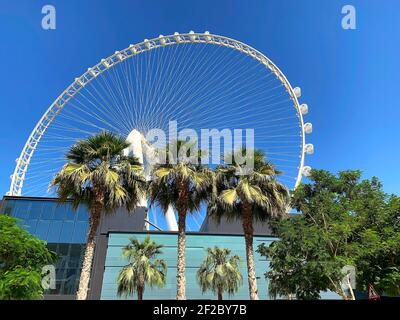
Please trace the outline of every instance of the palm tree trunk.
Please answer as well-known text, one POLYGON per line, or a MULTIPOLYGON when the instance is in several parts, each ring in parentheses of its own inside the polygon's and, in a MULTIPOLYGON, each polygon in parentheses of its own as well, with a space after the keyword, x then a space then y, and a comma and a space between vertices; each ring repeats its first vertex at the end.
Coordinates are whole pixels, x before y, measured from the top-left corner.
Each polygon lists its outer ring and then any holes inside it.
POLYGON ((246 201, 242 201, 243 217, 243 228, 245 240, 246 254, 247 265, 248 279, 249 290, 250 300, 259 300, 258 294, 257 283, 256 279, 254 262, 253 243, 253 234, 252 211, 252 206, 248 203, 246 201))
POLYGON ((178 246, 177 269, 177 300, 186 300, 186 295, 185 288, 186 290, 185 267, 185 259, 186 237, 186 216, 187 210, 188 192, 186 184, 182 180, 179 184, 180 188, 178 203, 178 246))
POLYGON ((143 287, 139 285, 137 288, 138 301, 139 300, 143 300, 144 287, 143 289, 143 287))
POLYGON ((89 229, 87 243, 85 250, 82 268, 80 276, 79 287, 77 294, 77 300, 86 300, 89 284, 94 253, 95 245, 95 238, 100 220, 102 209, 102 205, 98 203, 93 209, 90 216, 89 223, 89 229))
POLYGON ((185 232, 186 224, 185 220, 186 216, 186 213, 178 212, 178 241, 177 274, 177 300, 186 300, 185 287, 186 287, 185 272, 185 257, 186 237, 185 232))
POLYGON ((143 298, 145 287, 145 281, 144 274, 140 276, 139 279, 137 287, 137 292, 138 300, 143 300, 143 298))
POLYGON ((221 291, 219 289, 218 291, 218 300, 223 300, 223 296, 221 291))

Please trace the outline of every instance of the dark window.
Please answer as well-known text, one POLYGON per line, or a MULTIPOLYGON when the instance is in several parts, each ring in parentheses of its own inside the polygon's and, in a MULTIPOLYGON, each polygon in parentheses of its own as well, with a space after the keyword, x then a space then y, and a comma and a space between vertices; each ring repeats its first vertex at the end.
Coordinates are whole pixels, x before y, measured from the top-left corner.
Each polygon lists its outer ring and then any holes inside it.
POLYGON ((62 269, 66 268, 68 263, 69 257, 69 251, 70 245, 68 244, 61 244, 61 242, 58 246, 58 251, 57 251, 59 259, 58 258, 56 269, 62 269))
POLYGON ((68 268, 80 268, 83 256, 83 252, 84 246, 79 244, 72 244, 70 250, 70 255, 68 263, 68 268))
POLYGON ((76 269, 67 269, 66 272, 65 279, 64 290, 63 294, 74 294, 76 291, 76 287, 75 287, 77 275, 78 275, 78 270, 76 269))
POLYGON ((4 208, 3 206, 3 211, 2 213, 6 215, 13 216, 14 216, 15 202, 15 200, 8 200, 4 203, 3 201, 4 208))

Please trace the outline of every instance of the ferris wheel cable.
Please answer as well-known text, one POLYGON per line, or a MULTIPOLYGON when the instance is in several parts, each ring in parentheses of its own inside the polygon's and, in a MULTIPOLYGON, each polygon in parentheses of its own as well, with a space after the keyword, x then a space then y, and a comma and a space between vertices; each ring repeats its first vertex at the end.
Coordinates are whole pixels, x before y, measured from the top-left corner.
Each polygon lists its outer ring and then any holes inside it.
POLYGON ((293 156, 291 155, 298 157, 298 152, 267 152, 267 155, 288 155, 293 156))
MULTIPOLYGON (((212 71, 216 68, 221 65, 223 61, 222 60, 218 63, 213 63, 215 64, 209 63, 207 63, 207 67, 203 69, 203 73, 199 75, 197 75, 197 81, 195 81, 192 85, 193 87, 197 87, 198 89, 193 93, 192 94, 194 95, 198 93, 201 88, 202 87, 197 85, 202 82, 201 81, 202 77, 201 79, 202 74, 208 73, 212 65, 213 67, 212 71)), ((166 106, 164 103, 164 108, 161 110, 163 111, 168 107, 168 103, 166 106)), ((176 91, 174 96, 175 98, 175 95, 178 95, 178 90, 174 90, 176 91)), ((190 68, 192 69, 192 73, 197 69, 195 68, 190 68)), ((170 99, 170 101, 174 101, 174 99, 170 99)), ((181 79, 184 77, 180 77, 181 79)), ((180 104, 184 105, 183 103, 180 104)))
MULTIPOLYGON (((119 70, 116 68, 112 68, 112 70, 110 73, 110 78, 116 83, 115 87, 118 91, 120 93, 118 93, 122 98, 124 107, 125 107, 124 113, 125 113, 129 120, 131 120, 130 114, 130 110, 132 106, 131 104, 132 102, 124 93, 124 91, 128 91, 128 94, 130 94, 131 88, 128 87, 128 90, 123 90, 124 86, 123 85, 123 81, 120 76, 120 72, 116 72, 119 70)), ((129 123, 132 127, 133 123, 133 122, 129 123)), ((117 67, 122 68, 121 64, 117 67)))
POLYGON ((63 123, 61 120, 65 117, 61 117, 58 119, 53 121, 52 124, 52 129, 57 131, 58 130, 66 130, 72 132, 79 132, 90 135, 91 134, 94 132, 92 130, 90 131, 83 129, 79 128, 75 126, 77 124, 73 123, 68 123, 70 124, 63 123))
POLYGON ((62 118, 69 120, 72 120, 76 122, 77 123, 83 124, 94 128, 98 131, 104 130, 104 126, 100 126, 94 123, 93 122, 78 116, 78 117, 71 116, 64 114, 63 114, 62 118))
POLYGON ((277 143, 281 144, 284 143, 288 143, 293 144, 297 142, 293 140, 284 140, 276 141, 272 139, 266 139, 262 141, 264 142, 273 143, 277 143))
MULTIPOLYGON (((209 104, 216 105, 216 101, 217 102, 230 96, 232 97, 230 98, 238 98, 246 94, 247 93, 248 94, 252 92, 250 91, 256 91, 257 88, 262 88, 263 84, 256 88, 254 88, 254 82, 256 81, 251 82, 247 81, 247 83, 244 87, 236 78, 234 78, 230 81, 225 81, 224 83, 225 87, 230 89, 229 93, 227 94, 222 94, 226 91, 224 87, 218 88, 220 92, 220 94, 216 94, 216 91, 210 90, 210 95, 208 95, 212 97, 209 101, 204 101, 204 97, 200 97, 198 100, 193 103, 194 104, 201 101, 203 105, 204 104, 208 103, 209 104), (253 89, 249 91, 251 92, 244 92, 244 89, 248 89, 246 88, 250 87, 253 89), (237 92, 241 92, 241 94, 234 96, 232 95, 237 92), (232 80, 236 82, 236 85, 231 85, 232 80), (237 90, 232 90, 235 89, 237 90)), ((210 112, 217 108, 216 107, 215 105, 210 111, 210 112)), ((261 79, 257 79, 255 80, 259 80, 261 79)), ((266 76, 265 79, 267 78, 266 76)))
POLYGON ((295 160, 285 159, 274 157, 270 157, 267 159, 274 161, 286 162, 291 163, 298 163, 298 159, 295 160))
MULTIPOLYGON (((157 111, 155 110, 160 110, 160 109, 158 109, 160 101, 160 99, 164 94, 169 83, 171 82, 168 82, 166 86, 162 81, 161 82, 162 76, 158 77, 158 82, 156 88, 157 95, 158 97, 156 103, 154 97, 150 104, 150 108, 149 112, 152 113, 157 111), (164 84, 162 91, 159 93, 161 84, 164 84)), ((198 62, 197 57, 195 59, 193 55, 196 52, 193 50, 191 50, 191 55, 187 58, 192 62, 187 66, 187 70, 192 70, 193 73, 193 65, 197 60, 198 62)), ((172 77, 169 77, 170 80, 172 80, 172 77)), ((162 110, 161 110, 161 114, 163 114, 162 110)), ((203 46, 203 48, 201 50, 205 48, 203 46)), ((165 104, 163 107, 165 108, 165 104)))
MULTIPOLYGON (((118 131, 120 128, 117 127, 111 123, 104 117, 100 117, 100 115, 92 109, 92 114, 91 114, 87 111, 83 110, 86 109, 90 110, 90 106, 89 108, 83 101, 77 100, 81 106, 82 107, 78 107, 77 105, 70 102, 70 108, 75 108, 74 110, 70 109, 66 111, 68 111, 72 114, 67 119, 74 120, 78 117, 83 120, 81 121, 86 121, 89 123, 88 124, 101 130, 104 129, 104 125, 114 130, 118 131), (91 121, 90 122, 88 118, 84 118, 81 116, 79 116, 75 109, 79 110, 88 115, 92 117, 91 121), (94 123, 93 120, 97 120, 103 124, 102 126, 100 126, 94 123)), ((113 120, 117 123, 118 120, 113 120)))
MULTIPOLYGON (((87 93, 89 93, 98 103, 100 98, 102 102, 98 105, 103 109, 102 113, 106 115, 110 113, 110 107, 114 106, 114 103, 115 97, 111 95, 109 88, 105 88, 105 85, 109 85, 108 84, 105 79, 104 81, 104 85, 99 79, 97 82, 90 82, 90 88, 91 88, 95 91, 99 98, 98 100, 96 96, 96 95, 91 92, 89 88, 87 88, 87 93), (95 83, 98 83, 100 86, 102 91, 107 93, 108 95, 108 99, 96 88, 95 83)), ((114 119, 115 119, 117 124, 123 118, 119 103, 118 102, 115 106, 115 110, 119 111, 118 112, 118 113, 114 115, 114 119), (119 117, 116 116, 118 115, 119 117)))
POLYGON ((110 109, 110 105, 114 109, 116 110, 120 120, 128 130, 131 125, 128 121, 127 112, 123 109, 124 107, 124 103, 120 103, 116 94, 112 89, 112 87, 116 87, 116 83, 112 78, 112 76, 111 71, 106 73, 104 77, 100 77, 103 83, 103 85, 99 79, 99 82, 102 87, 103 91, 107 93, 109 99, 106 100, 107 101, 108 100, 108 109, 110 109))
POLYGON ((65 161, 65 158, 53 158, 50 160, 39 160, 35 161, 35 164, 38 165, 46 164, 51 163, 56 163, 65 161))
MULTIPOLYGON (((199 103, 206 97, 201 97, 197 100, 192 103, 194 106, 197 102, 199 106, 192 111, 195 112, 204 105, 210 105, 213 106, 206 109, 204 107, 202 113, 206 113, 204 112, 210 113, 217 108, 218 104, 215 103, 221 100, 226 99, 228 95, 223 95, 219 94, 221 95, 216 95, 213 99, 209 99, 207 102, 199 103)), ((241 92, 241 94, 236 96, 235 98, 237 98, 241 96, 246 95, 251 93, 251 91, 255 91, 261 88, 257 88, 252 87, 254 88, 249 92, 243 92, 243 87, 239 88, 234 91, 233 91, 228 94, 232 94, 236 92, 241 92)), ((250 83, 246 86, 252 86, 253 84, 254 83, 250 83)), ((225 105, 229 103, 225 100, 225 103, 222 104, 225 105)), ((179 102, 177 102, 171 107, 173 107, 179 102)), ((249 98, 241 100, 244 101, 249 98)), ((184 105, 187 100, 183 102, 184 105)), ((183 112, 182 110, 181 113, 183 112)))
MULTIPOLYGON (((125 108, 124 112, 127 118, 127 121, 130 121, 131 118, 130 113, 131 107, 131 103, 129 99, 125 96, 124 91, 130 91, 128 90, 123 90, 122 87, 122 81, 120 77, 119 72, 117 72, 115 68, 112 68, 112 72, 110 73, 114 74, 114 78, 115 82, 119 85, 114 86, 118 89, 119 94, 122 98, 123 103, 125 107, 125 108)), ((134 124, 132 121, 130 124, 131 128, 134 124)))
MULTIPOLYGON (((169 68, 170 75, 168 76, 168 80, 166 83, 165 89, 169 88, 169 90, 176 93, 178 92, 177 87, 181 82, 184 77, 178 77, 177 73, 181 68, 183 64, 184 59, 178 59, 178 55, 175 55, 175 59, 180 61, 180 64, 177 66, 173 66, 172 73, 169 68), (173 82, 172 87, 171 82, 173 82), (178 79, 178 81, 175 80, 178 79)), ((208 58, 209 63, 211 58, 212 60, 212 56, 207 56, 206 54, 202 54, 203 49, 201 52, 197 52, 198 55, 201 54, 200 59, 197 57, 191 57, 191 64, 185 69, 191 71, 191 76, 196 72, 198 68, 200 68, 204 59, 208 58)), ((166 90, 162 91, 160 96, 164 96, 164 100, 161 100, 161 105, 165 105, 165 102, 167 99, 170 100, 169 96, 166 95, 166 90)), ((203 70, 204 73, 209 68, 211 64, 207 63, 208 68, 203 70)), ((201 48, 205 49, 206 47, 201 48)))
MULTIPOLYGON (((203 118, 203 120, 199 123, 201 124, 203 123, 208 124, 212 121, 217 120, 221 121, 222 124, 224 124, 224 127, 229 127, 229 124, 234 123, 235 123, 235 119, 232 119, 231 116, 233 114, 237 117, 242 116, 242 120, 241 124, 242 128, 244 124, 249 124, 251 125, 247 128, 251 128, 255 126, 260 123, 270 123, 265 120, 257 118, 255 118, 260 120, 256 121, 253 121, 253 117, 256 117, 263 114, 262 111, 258 112, 254 112, 251 114, 249 114, 249 110, 242 111, 238 112, 235 110, 231 110, 232 114, 227 114, 223 116, 219 116, 217 115, 213 116, 209 116, 205 119, 206 115, 202 114, 203 118)), ((182 124, 187 124, 188 120, 186 121, 181 121, 182 124)), ((276 114, 280 114, 284 115, 288 113, 281 112, 276 114)), ((263 128, 267 128, 270 126, 266 126, 263 128)), ((264 113, 267 114, 269 113, 264 113)))
MULTIPOLYGON (((248 114, 248 110, 244 107, 250 106, 254 104, 265 100, 266 103, 272 99, 276 97, 276 95, 275 94, 267 97, 263 97, 258 99, 254 101, 254 100, 247 103, 242 103, 247 100, 249 99, 243 99, 235 103, 240 104, 241 107, 240 114, 244 113, 248 114)), ((214 104, 213 107, 205 109, 202 114, 204 115, 205 112, 210 113, 224 106, 228 105, 232 102, 228 101, 223 102, 220 104, 214 104)), ((248 116, 253 116, 253 113, 248 116)), ((262 111, 263 110, 259 111, 262 112, 262 111)))
MULTIPOLYGON (((266 120, 260 119, 256 121, 252 121, 253 126, 260 123, 265 124, 274 123, 274 124, 280 121, 282 121, 291 119, 295 119, 298 117, 294 116, 290 116, 292 117, 284 117, 276 119, 270 120, 266 120)), ((226 115, 225 117, 220 117, 218 118, 222 120, 226 119, 226 115)), ((243 118, 247 119, 250 118, 251 120, 251 116, 250 115, 246 117, 243 118)), ((269 125, 265 125, 264 128, 267 128, 268 126, 269 125)), ((211 121, 212 119, 213 118, 208 119, 211 121)), ((244 121, 242 125, 246 123, 244 121)), ((228 123, 230 122, 225 122, 228 123)))
MULTIPOLYGON (((145 99, 145 105, 147 108, 148 113, 151 110, 149 109, 151 106, 151 102, 154 98, 152 90, 152 88, 154 84, 154 76, 156 79, 160 77, 157 76, 158 72, 158 69, 155 70, 155 72, 150 72, 150 70, 154 70, 155 57, 151 56, 150 54, 147 60, 146 78, 145 85, 150 90, 146 90, 145 99)), ((154 49, 152 53, 155 53, 154 49)), ((147 121, 148 123, 148 118, 147 121)))
MULTIPOLYGON (((251 90, 248 92, 244 92, 234 97, 234 98, 238 98, 246 95, 247 94, 251 94, 252 98, 260 96, 268 92, 273 91, 273 89, 277 89, 280 88, 280 85, 264 92, 259 92, 259 90, 257 94, 252 94, 253 91, 256 91, 262 88, 263 86, 256 87, 251 90)), ((223 99, 226 99, 226 96, 222 96, 217 99, 212 99, 211 101, 214 106, 210 111, 214 110, 219 106, 228 104, 227 100, 223 100, 222 104, 215 103, 223 99)), ((277 96, 276 92, 267 97, 261 98, 264 100, 273 99, 277 97, 277 96)), ((240 104, 245 101, 249 100, 249 97, 245 97, 236 102, 236 104, 240 104)), ((239 87, 236 92, 240 91, 239 87)), ((251 102, 246 105, 253 103, 252 100, 251 102)), ((252 83, 249 84, 252 85, 252 83)))
MULTIPOLYGON (((251 119, 247 122, 243 121, 241 124, 242 127, 247 124, 253 124, 253 126, 260 123, 264 124, 266 120, 262 119, 257 121, 252 121, 251 119)), ((230 121, 225 118, 223 118, 223 125, 224 123, 225 127, 229 127, 229 124, 233 122, 235 120, 230 120, 230 121)), ((272 124, 274 125, 263 126, 263 128, 274 128, 282 126, 282 124, 272 124)), ((204 120, 204 123, 209 123, 207 122, 216 118, 210 118, 206 120, 204 120)), ((182 124, 186 124, 188 122, 184 121, 183 120, 182 124)), ((293 126, 293 128, 297 128, 300 126, 296 125, 298 126, 293 126)), ((221 119, 221 117, 218 117, 218 119, 221 119)), ((202 123, 201 121, 200 124, 202 123)), ((266 114, 268 114, 267 112, 266 114)), ((251 127, 250 125, 249 127, 251 127)), ((236 116, 236 113, 235 114, 236 116)))
POLYGON ((195 216, 196 215, 193 215, 191 216, 197 227, 200 228, 201 225, 200 225, 195 216))
MULTIPOLYGON (((219 87, 218 86, 218 90, 215 89, 215 85, 212 78, 208 83, 208 85, 203 89, 207 90, 210 86, 209 96, 213 96, 212 103, 220 100, 241 90, 241 93, 246 87, 250 87, 254 90, 253 83, 263 79, 255 79, 257 80, 249 83, 247 80, 245 87, 241 86, 242 84, 236 79, 238 78, 234 78, 229 81, 224 81, 223 86, 219 87), (224 88, 229 88, 230 90, 228 94, 223 95, 224 91, 228 91, 224 88), (237 84, 231 85, 232 82, 236 82, 237 84), (217 91, 221 94, 216 95, 217 91), (231 90, 237 88, 235 87, 239 88, 235 90, 231 90)), ((230 69, 226 68, 224 73, 219 75, 219 77, 215 80, 219 80, 224 77, 227 72, 231 73, 230 69)), ((241 72, 240 73, 243 79, 244 77, 245 73, 241 72)), ((193 102, 195 103, 205 97, 200 97, 197 101, 193 102)), ((270 74, 269 74, 263 78, 267 79, 270 74)), ((260 86, 261 87, 265 85, 263 82, 260 86)), ((252 70, 247 69, 248 73, 252 70)), ((236 71, 241 71, 240 69, 236 71)), ((185 100, 183 104, 185 104, 185 100)))
MULTIPOLYGON (((160 111, 160 117, 154 118, 153 116, 153 121, 150 123, 153 124, 157 121, 159 125, 160 124, 167 122, 169 119, 169 114, 167 114, 167 109, 169 106, 169 109, 173 111, 174 109, 170 107, 168 103, 165 102, 168 97, 167 93, 173 91, 174 86, 171 86, 168 82, 167 84, 162 91, 166 93, 164 94, 160 94, 160 97, 158 98, 156 103, 154 103, 154 107, 152 108, 158 108, 160 111)), ((174 101, 176 94, 177 96, 177 90, 174 91, 172 98, 171 96, 170 101, 174 101)), ((169 78, 173 79, 173 76, 169 78)))
POLYGON ((129 91, 128 90, 129 96, 129 98, 131 102, 132 106, 131 119, 130 118, 132 125, 135 121, 133 120, 135 119, 134 114, 134 112, 136 116, 136 109, 135 107, 136 99, 135 95, 133 91, 133 83, 131 78, 131 74, 132 72, 130 66, 130 65, 127 61, 126 63, 122 63, 123 67, 124 65, 126 69, 126 73, 125 73, 128 85, 129 91))
MULTIPOLYGON (((119 121, 114 114, 111 113, 109 107, 108 108, 108 109, 98 100, 96 96, 92 94, 88 89, 87 93, 91 95, 92 99, 93 99, 98 103, 94 103, 83 93, 82 89, 79 93, 79 95, 85 99, 94 108, 104 116, 108 116, 107 115, 117 123, 119 121), (102 109, 99 109, 98 105, 102 106, 102 109)), ((96 118, 100 119, 104 119, 101 117, 96 114, 96 118)), ((108 124, 113 128, 117 129, 114 125, 108 124)), ((87 105, 79 100, 78 100, 80 104, 82 104, 87 105)), ((88 116, 89 115, 91 113, 87 112, 88 116)))
MULTIPOLYGON (((164 100, 162 100, 160 104, 162 106, 158 107, 163 118, 167 118, 168 120, 169 115, 166 111, 167 109, 174 110, 173 106, 171 106, 171 103, 164 103, 164 101, 169 98, 169 101, 173 101, 177 99, 174 98, 181 93, 175 88, 179 83, 179 81, 175 81, 174 85, 170 87, 169 84, 169 83, 164 87, 167 88, 169 87, 169 92, 173 92, 172 97, 171 94, 168 96, 166 95, 164 99, 164 100)), ((156 104, 154 104, 154 108, 157 108, 156 104)), ((174 77, 170 77, 171 79, 172 81, 174 77)), ((177 78, 181 78, 183 77, 179 77, 177 78)))
MULTIPOLYGON (((107 88, 106 91, 109 95, 110 96, 113 103, 114 108, 116 108, 121 116, 121 119, 124 119, 124 123, 126 122, 126 118, 127 116, 122 108, 123 108, 123 104, 119 103, 118 99, 115 94, 113 90, 111 89, 112 87, 111 83, 108 82, 107 76, 111 78, 111 77, 110 73, 106 73, 104 77, 100 77, 100 78, 104 83, 107 88)), ((126 124, 127 127, 129 127, 129 124, 126 124)), ((115 88, 115 83, 114 86, 115 88)))
MULTIPOLYGON (((191 93, 191 95, 187 99, 183 101, 179 100, 175 102, 176 103, 170 107, 172 108, 177 105, 175 104, 181 103, 179 104, 184 105, 197 94, 201 93, 200 89, 207 90, 208 90, 211 85, 215 83, 213 81, 215 77, 216 73, 215 72, 214 77, 210 77, 212 78, 208 80, 208 85, 207 85, 203 88, 200 87, 202 86, 197 86, 197 84, 203 82, 201 81, 205 81, 199 76, 198 78, 199 80, 194 85, 194 86, 199 88, 195 93, 191 93)), ((217 80, 223 78, 227 72, 229 72, 230 68, 226 67, 224 72, 219 74, 219 77, 217 77, 217 80)), ((219 92, 224 92, 223 87, 219 87, 219 92)), ((209 95, 214 94, 216 91, 211 90, 211 92, 209 92, 209 95)), ((214 96, 214 100, 217 100, 216 96, 215 98, 214 96)), ((226 86, 228 85, 224 83, 226 86)), ((204 97, 200 97, 200 99, 204 97)), ((170 100, 173 101, 173 99, 170 100)))
POLYGON ((59 130, 63 131, 64 130, 72 132, 79 132, 84 134, 87 136, 89 136, 93 134, 93 131, 89 131, 85 130, 72 126, 63 124, 64 125, 62 125, 58 123, 52 123, 53 130, 59 130))

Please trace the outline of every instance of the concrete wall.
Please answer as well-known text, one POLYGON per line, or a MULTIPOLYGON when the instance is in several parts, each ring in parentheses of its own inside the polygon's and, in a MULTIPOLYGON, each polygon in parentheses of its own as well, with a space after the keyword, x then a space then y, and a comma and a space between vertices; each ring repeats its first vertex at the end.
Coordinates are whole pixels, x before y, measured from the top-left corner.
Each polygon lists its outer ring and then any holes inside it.
MULTIPOLYGON (((244 238, 238 235, 217 235, 193 233, 188 233, 186 241, 186 294, 188 299, 215 299, 212 293, 202 294, 199 286, 196 280, 196 273, 205 256, 205 248, 216 246, 232 249, 232 254, 238 254, 242 258, 241 269, 243 277, 243 284, 238 293, 231 298, 236 299, 248 299, 248 292, 245 249, 244 238)), ((122 257, 121 248, 129 243, 129 237, 135 237, 140 240, 145 239, 146 233, 109 233, 109 238, 104 271, 101 299, 118 299, 116 282, 118 274, 122 267, 127 264, 127 260, 122 257)), ((153 240, 160 244, 164 244, 163 253, 159 258, 166 260, 168 266, 167 283, 165 287, 161 289, 155 288, 146 288, 144 299, 175 299, 176 293, 176 275, 177 237, 176 233, 155 232, 149 234, 153 240)), ((258 286, 260 299, 267 299, 267 285, 264 275, 268 267, 268 262, 263 258, 259 254, 255 253, 255 258, 258 286)), ((270 244, 275 238, 263 236, 256 236, 254 239, 254 250, 256 250, 258 245, 262 243, 270 244)), ((136 297, 130 297, 130 299, 136 299, 136 297)), ((230 298, 227 295, 225 299, 230 298)))

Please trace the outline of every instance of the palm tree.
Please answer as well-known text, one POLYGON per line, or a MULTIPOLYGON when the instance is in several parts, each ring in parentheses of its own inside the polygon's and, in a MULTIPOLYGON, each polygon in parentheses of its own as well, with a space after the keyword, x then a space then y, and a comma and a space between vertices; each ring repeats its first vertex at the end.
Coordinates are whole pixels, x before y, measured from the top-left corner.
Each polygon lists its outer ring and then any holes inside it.
POLYGON ((191 159, 186 159, 190 147, 187 142, 177 141, 174 147, 178 154, 184 154, 184 157, 174 155, 172 151, 172 142, 167 149, 165 163, 157 164, 153 167, 151 180, 148 189, 150 204, 157 203, 165 214, 170 206, 178 212, 178 243, 177 266, 177 299, 182 300, 186 299, 185 286, 186 286, 185 271, 186 224, 186 218, 187 214, 199 210, 202 202, 206 200, 208 196, 207 189, 211 184, 211 171, 200 164, 200 154, 191 159))
POLYGON ((118 295, 128 296, 136 292, 139 300, 142 301, 146 283, 151 287, 156 286, 160 288, 164 286, 166 282, 167 267, 165 261, 159 259, 152 261, 156 256, 162 253, 161 248, 164 247, 151 240, 148 235, 143 242, 138 241, 137 239, 131 238, 129 244, 123 248, 122 253, 129 260, 129 264, 123 267, 119 274, 117 282, 118 288, 118 295))
POLYGON ((223 292, 228 292, 229 296, 237 292, 243 281, 242 275, 239 269, 240 258, 236 255, 230 257, 231 251, 228 249, 216 247, 212 248, 207 248, 207 255, 200 267, 197 273, 197 279, 201 287, 203 293, 209 290, 218 295, 218 300, 223 300, 223 292))
POLYGON ((123 206, 129 211, 133 211, 139 202, 145 195, 145 187, 146 183, 142 173, 142 165, 133 157, 123 156, 123 150, 130 145, 122 137, 106 132, 101 132, 85 140, 79 141, 69 149, 66 155, 68 161, 55 176, 51 182, 49 188, 55 187, 61 202, 71 198, 75 210, 81 202, 89 207, 89 228, 87 238, 87 243, 85 251, 77 296, 77 300, 86 300, 95 245, 95 238, 98 226, 103 212, 112 213, 119 207, 123 206))
MULTIPOLYGON (((239 164, 233 159, 232 163, 219 166, 216 170, 215 180, 216 182, 216 192, 208 208, 208 214, 216 216, 219 221, 222 216, 232 219, 238 218, 242 220, 243 231, 245 239, 249 292, 251 300, 258 300, 258 294, 254 263, 253 236, 253 221, 264 221, 274 218, 279 218, 286 215, 287 207, 289 200, 289 194, 285 186, 276 181, 276 177, 279 172, 275 169, 273 165, 266 161, 263 151, 254 150, 253 154, 254 170, 249 170, 243 165, 239 164)), ((236 151, 241 153, 247 151, 243 149, 236 151)))

